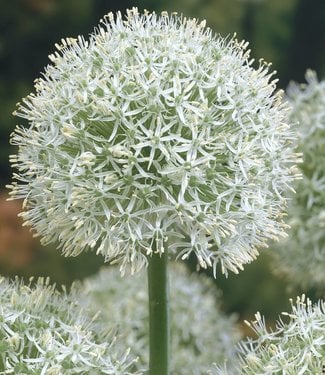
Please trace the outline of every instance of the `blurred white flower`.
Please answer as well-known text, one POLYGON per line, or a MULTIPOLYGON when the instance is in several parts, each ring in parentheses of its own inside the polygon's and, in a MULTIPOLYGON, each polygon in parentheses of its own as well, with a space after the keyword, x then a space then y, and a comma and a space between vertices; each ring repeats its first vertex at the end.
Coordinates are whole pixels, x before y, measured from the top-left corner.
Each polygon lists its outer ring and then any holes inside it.
MULTIPOLYGON (((282 313, 285 317, 278 321, 276 329, 272 331, 266 327, 264 320, 258 312, 255 317, 257 319, 252 324, 248 323, 253 329, 257 337, 256 339, 249 339, 241 343, 240 348, 241 363, 240 374, 256 375, 257 374, 285 374, 292 375, 321 374, 324 365, 325 351, 325 303, 321 300, 317 303, 313 304, 303 296, 298 298, 295 305, 291 300, 292 310, 290 313, 282 313)), ((234 374, 230 370, 229 374, 234 374)))
MULTIPOLYGON (((95 332, 96 324, 94 319, 84 310, 78 306, 76 290, 69 294, 64 291, 60 293, 56 290, 54 285, 49 285, 49 280, 39 279, 34 286, 32 279, 29 285, 24 285, 20 280, 10 281, 1 277, 0 282, 0 374, 7 374, 74 375, 76 374, 97 375, 107 374, 112 375, 127 375, 135 360, 129 359, 127 348, 120 351, 116 344, 115 339, 108 331, 103 329, 101 333, 95 332)), ((133 374, 141 372, 131 372, 133 374)))
POLYGON ((184 259, 194 252, 201 267, 213 267, 215 274, 218 262, 226 275, 229 270, 236 272, 258 256, 258 248, 265 246, 268 239, 277 239, 284 234, 283 216, 286 204, 284 194, 295 175, 290 167, 297 159, 291 148, 293 136, 286 122, 287 112, 269 69, 269 65, 261 61, 257 69, 253 68, 246 43, 213 35, 203 22, 174 15, 149 13, 140 14, 134 7, 124 20, 120 13, 106 15, 88 41, 83 38, 62 40, 55 53, 49 56, 52 62, 35 84, 36 92, 31 94, 20 103, 15 114, 29 121, 29 128, 18 127, 12 137, 12 144, 18 146, 18 155, 10 158, 17 171, 11 189, 13 198, 23 198, 25 202, 24 221, 33 227, 44 243, 58 241, 65 255, 76 255, 91 247, 107 260, 119 263, 122 272, 130 265, 132 273, 144 267, 153 248, 162 253, 166 242, 170 252, 184 259))
MULTIPOLYGON (((227 317, 221 310, 218 300, 220 296, 211 280, 202 275, 190 274, 179 263, 170 267, 171 286, 170 290, 171 322, 171 350, 173 354, 171 360, 171 373, 179 375, 196 375, 205 374, 215 361, 220 364, 227 362, 232 369, 236 364, 235 347, 240 338, 239 331, 235 325, 234 317, 227 317)), ((99 318, 105 328, 109 321, 114 327, 118 327, 116 332, 117 338, 116 345, 122 345, 121 350, 126 347, 130 347, 132 355, 139 356, 137 368, 148 368, 148 351, 149 343, 147 278, 145 273, 140 273, 132 277, 121 277, 117 268, 108 267, 92 278, 86 280, 82 287, 88 296, 84 299, 94 312, 100 311, 99 318)))
POLYGON ((294 84, 290 85, 287 92, 288 98, 292 106, 290 117, 291 121, 299 122, 298 132, 299 130, 298 150, 303 153, 303 164, 299 165, 303 178, 295 183, 294 188, 297 192, 291 199, 288 215, 291 228, 287 241, 281 242, 275 252, 277 260, 275 270, 286 275, 291 282, 306 287, 313 287, 324 288, 325 282, 325 152, 325 81, 318 81, 315 72, 307 71, 306 76, 307 84, 300 85, 294 84))

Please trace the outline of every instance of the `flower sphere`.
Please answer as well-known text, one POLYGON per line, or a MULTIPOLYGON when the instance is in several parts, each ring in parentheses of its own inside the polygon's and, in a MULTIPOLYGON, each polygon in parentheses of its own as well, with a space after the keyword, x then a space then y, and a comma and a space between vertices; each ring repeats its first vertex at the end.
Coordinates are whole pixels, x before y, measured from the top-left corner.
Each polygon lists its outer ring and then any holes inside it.
MULTIPOLYGON (((190 274, 183 265, 176 263, 170 267, 171 290, 171 350, 173 354, 171 361, 171 373, 179 375, 197 375, 206 374, 215 362, 222 365, 226 362, 229 369, 235 368, 237 358, 235 349, 240 337, 239 331, 236 326, 234 316, 228 318, 222 311, 220 305, 220 294, 211 280, 203 275, 190 274)), ((86 296, 82 298, 94 313, 100 312, 98 320, 102 322, 103 327, 107 327, 108 321, 116 328, 117 344, 122 352, 128 347, 133 348, 130 354, 140 358, 134 365, 134 371, 148 368, 149 363, 148 346, 149 348, 148 299, 146 273, 121 278, 118 268, 113 267, 102 268, 99 274, 86 280, 80 289, 86 292, 86 296)))
POLYGON ((294 186, 296 193, 292 198, 288 208, 289 223, 291 227, 287 241, 281 242, 274 253, 277 259, 275 270, 279 273, 286 275, 291 282, 305 287, 314 287, 324 290, 325 280, 325 160, 325 81, 318 81, 315 72, 307 70, 306 77, 307 85, 291 84, 287 91, 288 100, 292 106, 290 117, 291 121, 299 122, 298 132, 299 130, 298 150, 303 153, 303 162, 299 167, 303 178, 295 182, 294 186))
POLYGON ((51 63, 35 84, 36 92, 28 96, 18 107, 16 115, 29 121, 29 128, 17 127, 11 142, 19 147, 18 154, 11 159, 18 171, 11 189, 14 198, 23 198, 25 203, 24 220, 42 237, 43 243, 58 241, 65 255, 76 255, 87 249, 94 249, 108 261, 118 262, 123 273, 128 267, 133 273, 147 264, 147 256, 155 252, 163 253, 168 245, 169 253, 184 259, 194 252, 201 267, 212 266, 215 273, 218 262, 224 274, 229 270, 236 272, 258 256, 258 247, 265 246, 268 239, 276 239, 285 232, 282 217, 286 201, 284 193, 293 176, 290 166, 297 160, 290 146, 293 137, 286 121, 286 109, 267 65, 261 61, 257 69, 253 68, 246 43, 214 36, 204 23, 174 15, 149 13, 139 14, 135 7, 123 19, 120 13, 106 15, 88 41, 82 38, 62 40, 55 53, 50 56, 51 63))
POLYGON ((258 312, 256 315, 256 321, 249 325, 254 329, 257 338, 253 340, 249 339, 241 343, 240 355, 242 364, 238 373, 250 375, 261 374, 290 374, 294 375, 315 374, 321 374, 323 370, 325 354, 325 303, 321 300, 314 304, 303 296, 298 298, 295 305, 291 300, 292 310, 290 313, 281 313, 289 319, 285 323, 281 318, 277 324, 275 331, 271 331, 266 328, 264 320, 258 312))
POLYGON ((13 282, 1 277, 0 282, 0 374, 17 374, 72 375, 78 374, 91 375, 100 375, 104 374, 113 375, 139 374, 143 372, 129 372, 135 361, 128 356, 127 348, 120 352, 116 345, 115 338, 111 336, 107 330, 96 331, 96 319, 86 311, 78 306, 77 299, 78 294, 76 290, 69 294, 64 291, 60 293, 56 290, 54 285, 50 285, 48 279, 39 278, 36 282, 25 284, 17 279, 13 282))

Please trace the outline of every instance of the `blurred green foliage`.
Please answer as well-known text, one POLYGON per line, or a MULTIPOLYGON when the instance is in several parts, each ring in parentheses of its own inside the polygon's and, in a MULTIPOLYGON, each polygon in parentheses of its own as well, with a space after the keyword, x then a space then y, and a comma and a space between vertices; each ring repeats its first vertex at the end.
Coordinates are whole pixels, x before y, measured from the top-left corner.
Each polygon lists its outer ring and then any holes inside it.
MULTIPOLYGON (((8 144, 9 135, 17 122, 11 114, 15 107, 16 102, 33 90, 32 82, 49 62, 47 56, 54 51, 54 44, 64 37, 89 34, 102 16, 110 11, 124 10, 136 5, 140 10, 147 9, 159 12, 163 10, 176 11, 190 17, 205 19, 211 28, 222 35, 237 33, 239 39, 243 38, 249 41, 253 56, 257 61, 261 58, 273 63, 273 67, 278 73, 280 87, 285 88, 291 78, 302 82, 306 68, 316 69, 320 80, 325 76, 325 0, 154 0, 115 1, 101 0, 13 0, 9 2, 0 0, 1 7, 0 20, 0 188, 11 179, 7 154, 15 152, 8 144)), ((286 308, 288 294, 282 281, 271 275, 269 258, 265 255, 238 276, 232 275, 229 279, 217 278, 217 284, 224 290, 225 306, 228 311, 239 311, 246 316, 260 309, 270 317, 275 317, 279 311, 286 308)), ((53 249, 42 249, 37 251, 35 263, 21 272, 26 277, 32 274, 39 275, 49 275, 55 281, 69 284, 73 279, 85 277, 99 268, 103 260, 90 253, 77 258, 66 259, 60 256, 58 251, 53 249)), ((0 268, 0 272, 7 273, 11 272, 0 268)))

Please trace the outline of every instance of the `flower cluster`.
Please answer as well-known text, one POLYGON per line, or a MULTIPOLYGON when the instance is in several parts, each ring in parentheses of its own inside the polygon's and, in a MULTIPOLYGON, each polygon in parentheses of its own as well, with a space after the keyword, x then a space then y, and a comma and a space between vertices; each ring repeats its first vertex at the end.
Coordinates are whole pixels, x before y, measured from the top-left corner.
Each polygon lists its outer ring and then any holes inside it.
MULTIPOLYGON (((171 285, 171 327, 172 337, 171 350, 173 354, 171 366, 171 373, 179 375, 198 375, 206 373, 215 361, 219 364, 227 362, 231 368, 236 365, 235 346, 240 337, 233 317, 227 317, 221 312, 218 293, 210 279, 201 275, 193 274, 189 275, 184 266, 176 264, 170 267, 171 285)), ((123 344, 121 350, 126 347, 131 347, 133 355, 140 356, 135 368, 148 368, 149 329, 148 324, 148 299, 146 274, 142 272, 137 275, 120 278, 118 268, 108 267, 92 278, 86 280, 82 287, 88 296, 83 300, 95 311, 100 311, 99 319, 101 319, 104 327, 110 322, 117 330, 117 338, 116 345, 123 344)))
POLYGON ((19 147, 18 154, 11 157, 12 165, 18 169, 11 187, 13 198, 23 198, 25 209, 22 215, 27 225, 31 225, 46 244, 57 240, 66 255, 76 255, 87 249, 94 249, 107 260, 119 263, 122 273, 130 265, 132 274, 147 264, 147 257, 155 249, 162 254, 167 243, 171 253, 184 259, 194 252, 201 267, 213 266, 214 274, 219 263, 223 273, 236 272, 258 256, 258 248, 266 245, 267 239, 276 239, 284 234, 283 214, 286 204, 285 192, 294 176, 291 166, 297 159, 291 148, 293 136, 286 122, 287 111, 268 66, 262 61, 257 69, 253 68, 246 43, 213 35, 203 22, 164 13, 159 16, 154 13, 139 14, 134 7, 123 20, 121 13, 107 15, 87 42, 82 38, 62 40, 55 53, 50 56, 52 63, 35 85, 36 92, 31 94, 21 102, 15 114, 29 121, 29 128, 17 127, 12 137, 12 144, 19 147))
POLYGON ((276 271, 286 274, 291 282, 307 287, 315 287, 324 288, 325 278, 325 157, 325 81, 318 82, 315 72, 308 71, 306 75, 307 84, 302 85, 292 84, 288 89, 288 99, 293 107, 290 114, 291 120, 299 122, 299 139, 298 150, 303 153, 303 163, 300 168, 303 178, 295 183, 296 194, 292 198, 289 208, 289 223, 291 227, 288 240, 280 244, 276 251, 277 258, 276 271))
MULTIPOLYGON (((77 305, 77 292, 68 294, 63 290, 61 294, 56 290, 54 285, 50 286, 48 280, 40 279, 34 284, 24 284, 18 280, 12 281, 1 278, 0 283, 0 374, 9 374, 72 375, 78 374, 97 375, 107 374, 112 375, 123 375, 130 374, 129 370, 135 361, 128 358, 128 351, 118 352, 115 340, 106 329, 101 333, 95 332, 96 325, 94 319, 77 305)), ((142 372, 132 372, 139 374, 142 372)))
POLYGON ((303 296, 298 298, 295 306, 291 300, 292 310, 290 313, 282 313, 290 320, 286 322, 279 320, 275 331, 270 331, 266 328, 264 320, 259 313, 255 315, 256 321, 249 325, 254 329, 257 339, 252 340, 250 339, 242 343, 240 351, 242 365, 240 369, 240 374, 254 375, 259 374, 288 374, 293 375, 316 374, 321 374, 325 356, 325 304, 323 300, 313 305, 310 300, 303 296))

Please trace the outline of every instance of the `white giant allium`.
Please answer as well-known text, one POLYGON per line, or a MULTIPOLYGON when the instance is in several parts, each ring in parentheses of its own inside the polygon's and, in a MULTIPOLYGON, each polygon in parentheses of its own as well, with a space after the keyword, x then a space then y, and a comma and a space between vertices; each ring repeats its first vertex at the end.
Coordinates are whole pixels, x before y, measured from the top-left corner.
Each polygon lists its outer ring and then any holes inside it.
POLYGON ((11 158, 17 170, 11 190, 14 198, 23 198, 25 202, 24 221, 33 227, 44 243, 58 241, 65 255, 76 255, 88 249, 94 249, 107 260, 118 262, 123 273, 128 265, 133 273, 147 264, 147 258, 154 250, 163 253, 166 245, 170 252, 183 259, 195 252, 201 267, 213 266, 215 272, 219 261, 223 274, 230 270, 236 272, 258 256, 258 248, 266 245, 267 240, 282 237, 285 225, 282 218, 286 203, 284 193, 294 176, 289 167, 297 160, 291 149, 292 135, 286 122, 286 109, 267 65, 262 61, 257 69, 253 68, 245 43, 214 36, 204 23, 174 15, 149 13, 140 14, 136 8, 128 11, 125 21, 119 13, 106 16, 87 42, 84 38, 62 40, 57 52, 50 56, 51 63, 35 85, 36 91, 23 100, 15 114, 29 121, 29 128, 18 127, 12 136, 12 144, 19 146, 18 155, 11 158))
MULTIPOLYGON (((239 373, 243 375, 270 374, 286 374, 291 375, 322 374, 324 364, 325 352, 325 304, 323 300, 313 305, 310 300, 302 296, 302 298, 298 298, 295 306, 291 300, 292 310, 290 313, 283 313, 285 318, 278 321, 277 328, 273 331, 267 329, 264 320, 260 314, 256 314, 256 321, 249 325, 254 329, 257 338, 253 340, 248 340, 242 343, 240 352, 242 363, 239 373)), ((234 374, 231 370, 228 374, 234 374)))
MULTIPOLYGON (((171 325, 171 352, 173 353, 171 361, 171 373, 179 375, 200 375, 205 374, 215 361, 221 365, 226 361, 231 369, 236 365, 235 346, 240 337, 239 332, 235 325, 234 317, 227 317, 221 310, 219 301, 220 297, 211 280, 201 275, 189 274, 183 265, 177 264, 170 268, 171 285, 170 289, 171 325)), ((121 350, 126 347, 132 348, 132 355, 139 356, 139 360, 136 364, 138 369, 147 368, 149 363, 148 356, 149 339, 147 279, 145 273, 121 278, 117 268, 109 267, 104 269, 96 276, 85 281, 83 288, 88 296, 85 299, 94 312, 100 311, 99 318, 105 328, 108 322, 117 328, 117 338, 116 345, 122 345, 121 350)))
POLYGON ((289 208, 289 222, 291 230, 287 241, 281 243, 277 250, 277 270, 287 275, 291 282, 307 287, 313 287, 324 288, 325 282, 325 81, 318 82, 315 72, 308 71, 306 75, 307 84, 302 85, 292 84, 288 89, 288 98, 292 106, 291 121, 299 121, 299 141, 298 148, 303 154, 303 162, 300 166, 303 178, 295 183, 296 194, 292 198, 289 208))
POLYGON ((95 332, 96 325, 94 320, 77 305, 77 293, 68 294, 65 292, 59 293, 54 286, 49 285, 48 279, 39 279, 35 285, 30 284, 24 285, 20 280, 10 281, 1 277, 0 284, 0 374, 67 375, 83 374, 88 375, 123 375, 130 374, 129 369, 133 366, 134 360, 129 359, 126 347, 121 352, 117 351, 118 346, 109 334, 95 332))

